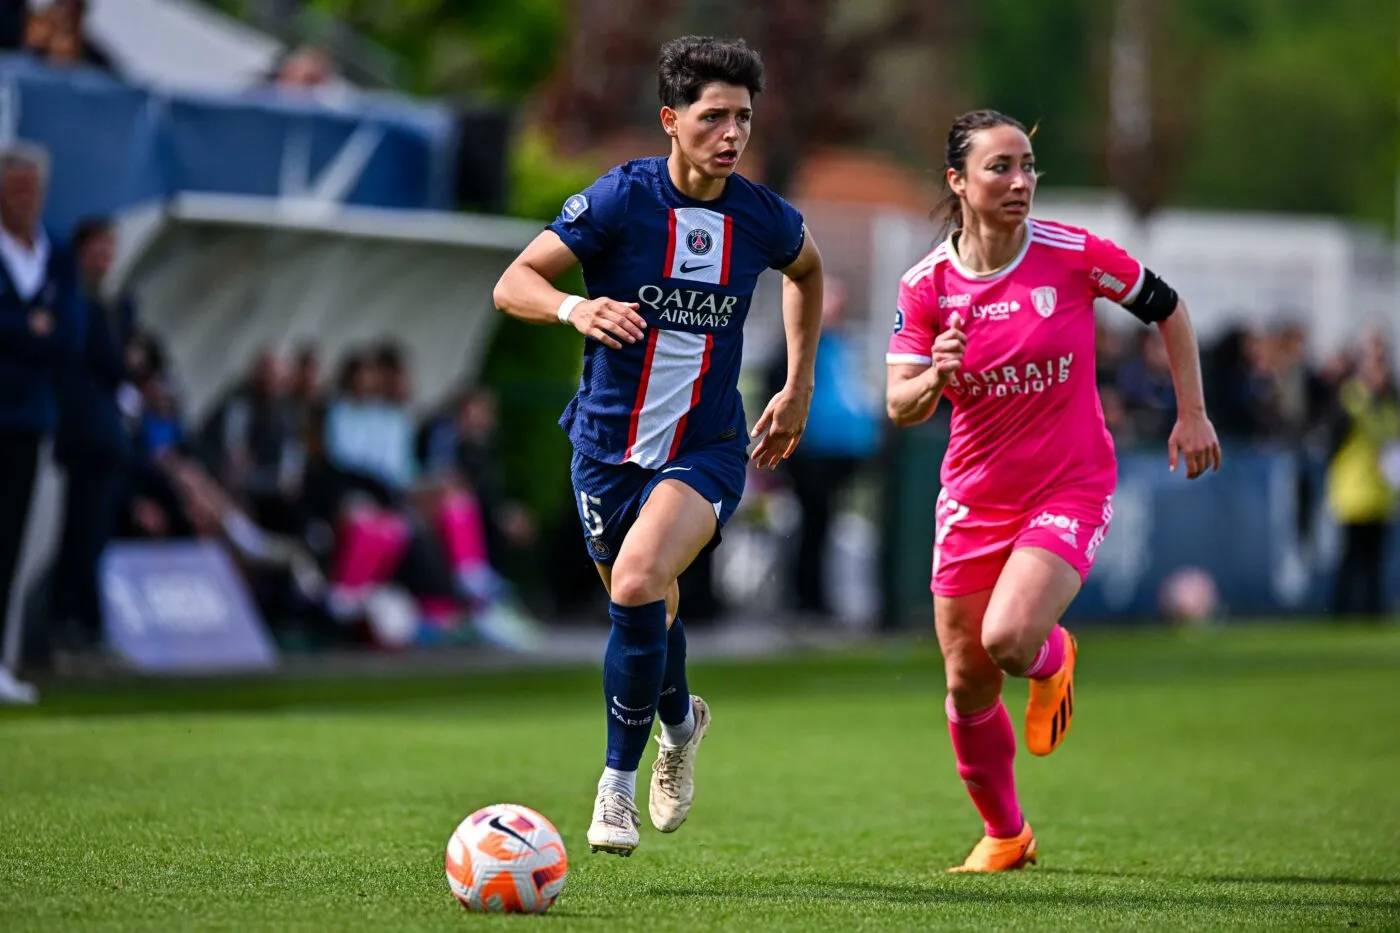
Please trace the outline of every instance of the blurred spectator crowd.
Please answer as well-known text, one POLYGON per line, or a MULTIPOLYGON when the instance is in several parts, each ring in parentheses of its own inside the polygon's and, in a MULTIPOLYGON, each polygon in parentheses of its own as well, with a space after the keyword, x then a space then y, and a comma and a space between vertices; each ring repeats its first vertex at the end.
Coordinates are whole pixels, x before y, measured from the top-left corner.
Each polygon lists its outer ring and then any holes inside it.
MULTIPOLYGON (((1385 547, 1393 529, 1400 490, 1400 402, 1392 354, 1384 333, 1378 327, 1361 332, 1353 344, 1323 358, 1309 351, 1307 330, 1298 322, 1285 322, 1269 330, 1240 323, 1202 348, 1202 369, 1209 414, 1228 450, 1231 441, 1284 448, 1297 456, 1297 512, 1301 540, 1311 540, 1320 500, 1342 534, 1330 608, 1336 614, 1378 617, 1384 612, 1385 547)), ((1172 376, 1164 342, 1155 327, 1124 332, 1099 327, 1097 373, 1105 419, 1120 448, 1166 443, 1176 418, 1172 376)))
MULTIPOLYGON (((405 350, 390 340, 359 348, 339 359, 334 379, 326 380, 317 348, 265 348, 199 422, 191 424, 183 407, 179 372, 158 336, 143 328, 136 301, 105 290, 115 255, 114 229, 107 218, 84 219, 64 242, 41 225, 49 168, 42 148, 17 142, 0 154, 0 496, 0 605, 8 605, 45 447, 48 443, 65 482, 56 558, 38 587, 24 594, 26 657, 33 664, 104 664, 112 660, 105 651, 98 567, 111 540, 219 539, 242 571, 266 618, 284 636, 325 644, 370 642, 393 646, 478 640, 519 651, 539 644, 537 627, 496 567, 511 548, 528 545, 534 533, 531 515, 507 499, 496 453, 497 402, 488 390, 469 386, 420 421, 411 413, 412 371, 405 350)), ((0 697, 23 698, 24 687, 0 666, 0 697)))

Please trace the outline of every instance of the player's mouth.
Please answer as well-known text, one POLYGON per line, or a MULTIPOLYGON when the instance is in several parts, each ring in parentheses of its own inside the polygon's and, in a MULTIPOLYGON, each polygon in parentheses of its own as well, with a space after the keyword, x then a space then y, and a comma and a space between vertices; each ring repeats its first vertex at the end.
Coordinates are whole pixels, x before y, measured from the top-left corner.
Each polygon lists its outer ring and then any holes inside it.
POLYGON ((1025 214, 1028 210, 1029 205, 1027 201, 1018 199, 1014 199, 1003 203, 1003 210, 1013 213, 1020 214, 1025 214))
POLYGON ((715 156, 715 160, 720 166, 731 167, 738 162, 739 154, 737 150, 732 148, 722 150, 715 156))

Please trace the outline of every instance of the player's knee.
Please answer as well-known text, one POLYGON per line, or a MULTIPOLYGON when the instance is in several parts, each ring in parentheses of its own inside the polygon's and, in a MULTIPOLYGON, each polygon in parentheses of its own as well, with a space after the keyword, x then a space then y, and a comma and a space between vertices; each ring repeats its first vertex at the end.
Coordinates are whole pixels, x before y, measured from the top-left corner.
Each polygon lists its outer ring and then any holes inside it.
POLYGON ((983 633, 983 646, 992 660, 1000 670, 1019 675, 1033 662, 1039 645, 1033 643, 1019 630, 1009 627, 997 627, 987 626, 983 633))
MULTIPOLYGON (((611 600, 619 605, 630 606, 643 605, 667 598, 668 592, 674 582, 654 563, 645 559, 627 561, 619 560, 614 566, 612 574, 611 600)), ((672 614, 672 607, 668 602, 668 622, 672 614)))

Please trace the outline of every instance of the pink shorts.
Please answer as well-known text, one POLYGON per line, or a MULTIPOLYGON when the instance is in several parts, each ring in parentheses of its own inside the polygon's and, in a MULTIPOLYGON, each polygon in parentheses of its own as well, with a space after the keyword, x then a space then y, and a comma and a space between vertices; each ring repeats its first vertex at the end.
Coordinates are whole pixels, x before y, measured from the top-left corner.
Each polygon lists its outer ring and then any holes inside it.
POLYGON ((956 501, 945 488, 938 497, 936 512, 937 520, 931 589, 936 596, 955 597, 993 588, 1012 550, 1023 547, 1039 547, 1054 553, 1072 566, 1085 581, 1112 519, 1111 497, 1097 498, 1076 490, 1050 495, 1043 503, 1027 511, 971 506, 956 501))

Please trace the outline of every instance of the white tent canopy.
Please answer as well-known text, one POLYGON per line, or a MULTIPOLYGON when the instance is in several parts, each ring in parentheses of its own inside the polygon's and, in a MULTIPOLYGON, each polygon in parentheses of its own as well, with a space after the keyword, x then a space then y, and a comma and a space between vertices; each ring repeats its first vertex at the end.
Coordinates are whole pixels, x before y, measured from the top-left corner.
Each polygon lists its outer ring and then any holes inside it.
POLYGON ((207 6, 188 0, 90 0, 85 29, 91 39, 110 55, 122 72, 137 82, 162 90, 208 92, 239 92, 259 82, 267 74, 283 50, 282 43, 207 6))
POLYGON ((314 343, 329 362, 353 346, 391 336, 409 352, 418 406, 432 405, 478 372, 498 315, 491 298, 492 287, 511 260, 542 228, 538 223, 494 217, 345 207, 249 197, 182 195, 166 206, 132 214, 123 220, 117 285, 135 292, 142 323, 162 337, 177 364, 188 415, 196 420, 225 387, 242 375, 259 347, 314 343))

